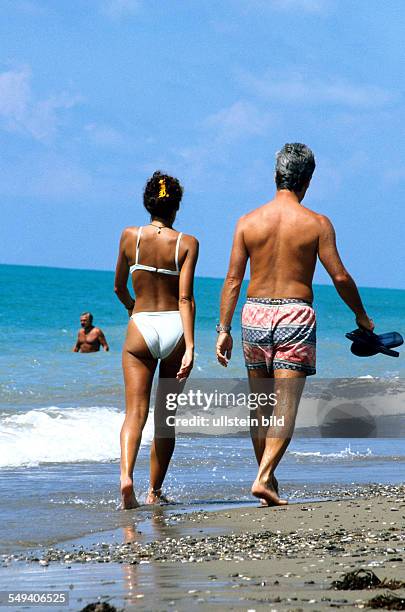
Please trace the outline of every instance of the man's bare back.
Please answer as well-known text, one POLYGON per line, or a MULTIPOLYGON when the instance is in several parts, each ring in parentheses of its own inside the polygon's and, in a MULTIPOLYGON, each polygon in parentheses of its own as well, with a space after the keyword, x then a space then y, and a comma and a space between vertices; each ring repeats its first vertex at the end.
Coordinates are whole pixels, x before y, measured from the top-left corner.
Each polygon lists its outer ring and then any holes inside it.
POLYGON ((251 275, 247 293, 249 297, 297 298, 312 301, 312 281, 317 259, 319 240, 322 229, 322 221, 321 216, 304 207, 299 203, 295 194, 289 191, 279 191, 273 200, 244 216, 239 224, 250 260, 251 275))
POLYGON ((343 264, 336 246, 335 232, 332 224, 328 218, 305 207, 301 203, 307 188, 298 193, 285 189, 278 189, 274 199, 240 218, 236 227, 228 272, 224 287, 221 303, 221 322, 226 327, 231 321, 248 260, 250 260, 250 280, 246 296, 258 298, 296 298, 311 302, 313 298, 312 282, 318 257, 330 276, 341 298, 355 314, 358 325, 368 329, 373 329, 373 323, 366 314, 355 283, 343 264))

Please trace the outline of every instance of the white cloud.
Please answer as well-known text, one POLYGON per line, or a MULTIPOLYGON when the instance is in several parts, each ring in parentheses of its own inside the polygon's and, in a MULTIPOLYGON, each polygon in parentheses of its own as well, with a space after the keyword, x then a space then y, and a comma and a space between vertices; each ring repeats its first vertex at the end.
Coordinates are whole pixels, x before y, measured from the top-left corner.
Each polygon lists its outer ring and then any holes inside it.
POLYGON ((232 141, 247 136, 261 134, 269 124, 270 118, 269 113, 260 113, 254 105, 245 101, 237 101, 229 107, 207 117, 204 122, 204 125, 215 130, 217 139, 224 141, 232 141))
POLYGON ((0 113, 3 115, 9 116, 13 115, 17 119, 22 116, 25 111, 29 94, 29 89, 27 79, 28 75, 26 71, 16 72, 11 71, 0 74, 0 113))
POLYGON ((85 126, 85 130, 90 138, 95 144, 103 146, 116 146, 124 144, 124 138, 122 134, 117 130, 111 126, 92 123, 85 126))
POLYGON ((289 77, 283 76, 278 78, 276 74, 268 73, 260 78, 247 73, 240 75, 240 80, 249 90, 266 99, 286 103, 293 103, 297 105, 332 104, 361 108, 371 108, 380 107, 396 100, 398 96, 393 92, 374 85, 355 83, 336 77, 331 77, 323 79, 307 78, 302 74, 297 72, 291 72, 289 77))
POLYGON ((48 149, 43 149, 35 152, 28 152, 23 156, 19 156, 14 159, 5 158, 1 160, 0 169, 0 197, 32 197, 54 201, 70 201, 74 198, 84 198, 89 199, 95 189, 95 179, 88 171, 80 166, 75 159, 59 155, 48 149))
POLYGON ((302 11, 310 13, 320 13, 324 11, 329 8, 329 0, 271 0, 271 6, 279 10, 284 10, 289 11, 291 10, 302 11))
POLYGON ((401 183, 405 180, 405 169, 401 166, 397 166, 393 165, 383 171, 383 174, 382 174, 384 182, 390 186, 396 186, 401 183))
POLYGON ((103 0, 102 7, 102 12, 110 18, 117 19, 137 13, 141 3, 140 0, 103 0))
POLYGON ((44 14, 45 10, 43 5, 33 0, 2 0, 2 10, 8 12, 12 10, 15 10, 21 13, 29 16, 38 15, 44 14))
POLYGON ((81 98, 63 93, 40 100, 36 99, 31 89, 31 71, 26 67, 20 69, 7 71, 0 74, 0 127, 6 130, 32 136, 35 139, 42 141, 48 140, 57 130, 59 111, 73 107, 81 98))
POLYGON ((186 183, 193 184, 193 193, 202 192, 207 180, 220 185, 227 175, 225 169, 234 167, 235 161, 234 146, 237 141, 254 136, 267 135, 269 127, 275 123, 274 115, 267 112, 262 112, 253 104, 240 99, 229 106, 218 111, 201 120, 201 134, 197 141, 187 146, 178 147, 172 151, 176 159, 176 166, 181 169, 181 175, 186 183))
POLYGON ((202 191, 204 183, 207 179, 217 182, 221 181, 224 168, 228 167, 234 163, 234 154, 232 145, 240 139, 265 133, 271 122, 272 116, 267 112, 262 113, 252 104, 246 101, 240 100, 227 107, 222 109, 210 115, 201 121, 201 135, 198 141, 188 146, 176 148, 173 153, 177 159, 176 163, 180 168, 185 181, 192 183, 194 192, 202 191), (201 183, 201 189, 195 186, 201 183))
POLYGON ((243 10, 264 11, 272 10, 288 12, 296 12, 298 16, 303 13, 314 14, 328 14, 334 5, 334 0, 238 0, 239 4, 243 10))

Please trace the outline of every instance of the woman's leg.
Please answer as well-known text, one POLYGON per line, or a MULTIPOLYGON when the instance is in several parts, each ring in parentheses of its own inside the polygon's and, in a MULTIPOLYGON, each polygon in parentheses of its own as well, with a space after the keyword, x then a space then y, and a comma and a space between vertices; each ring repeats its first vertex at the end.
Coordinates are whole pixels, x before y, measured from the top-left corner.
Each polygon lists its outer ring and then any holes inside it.
POLYGON ((130 509, 138 506, 133 487, 133 472, 142 436, 142 431, 146 422, 149 410, 150 395, 154 373, 158 361, 152 357, 142 336, 132 319, 128 326, 127 336, 123 349, 122 360, 125 388, 126 413, 120 436, 121 448, 121 492, 123 509, 130 509))
POLYGON ((156 399, 154 411, 154 419, 155 429, 154 438, 152 442, 150 456, 150 488, 146 502, 151 504, 166 500, 160 491, 175 448, 175 427, 167 424, 166 420, 168 416, 176 415, 174 410, 168 411, 166 407, 166 393, 181 393, 184 387, 186 381, 180 382, 176 379, 176 375, 180 367, 185 348, 184 338, 182 337, 173 352, 165 359, 161 361, 159 371, 159 383, 156 395, 156 399))

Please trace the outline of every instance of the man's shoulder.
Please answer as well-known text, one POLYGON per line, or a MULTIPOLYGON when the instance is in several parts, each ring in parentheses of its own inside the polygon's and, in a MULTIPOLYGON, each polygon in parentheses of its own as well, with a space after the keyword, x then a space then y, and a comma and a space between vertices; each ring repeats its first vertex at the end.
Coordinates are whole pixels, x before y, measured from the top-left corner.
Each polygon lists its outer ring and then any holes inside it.
POLYGON ((302 205, 302 210, 307 214, 309 218, 319 225, 320 228, 324 227, 328 225, 331 225, 331 222, 329 218, 325 215, 321 213, 317 212, 306 206, 302 205))
POLYGON ((265 206, 260 206, 256 208, 249 211, 243 215, 238 219, 237 226, 242 229, 247 226, 251 224, 253 222, 262 214, 262 210, 265 206))
POLYGON ((333 228, 333 225, 331 221, 327 215, 311 211, 318 225, 320 230, 325 230, 333 228))

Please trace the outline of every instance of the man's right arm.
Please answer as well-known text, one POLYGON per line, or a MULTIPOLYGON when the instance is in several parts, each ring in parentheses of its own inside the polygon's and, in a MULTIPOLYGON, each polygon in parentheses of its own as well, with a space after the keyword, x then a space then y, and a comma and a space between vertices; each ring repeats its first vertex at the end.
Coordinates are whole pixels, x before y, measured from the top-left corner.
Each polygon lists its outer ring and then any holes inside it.
POLYGON ((72 350, 72 352, 79 352, 80 350, 80 343, 81 345, 80 338, 80 333, 79 331, 76 343, 72 350))
POLYGON ((355 282, 344 266, 339 255, 336 244, 336 237, 334 227, 327 217, 321 216, 320 221, 321 227, 319 236, 318 251, 318 255, 321 262, 330 276, 340 296, 350 309, 354 312, 358 326, 372 331, 374 328, 374 323, 367 315, 360 296, 355 282))
MULTIPOLYGON (((221 294, 220 311, 220 322, 221 326, 226 327, 231 325, 232 319, 236 306, 244 276, 249 255, 244 240, 243 225, 243 216, 238 222, 235 230, 228 271, 223 286, 221 294)), ((231 357, 233 345, 233 340, 230 333, 224 331, 219 334, 216 348, 217 358, 220 364, 226 367, 231 357)))

